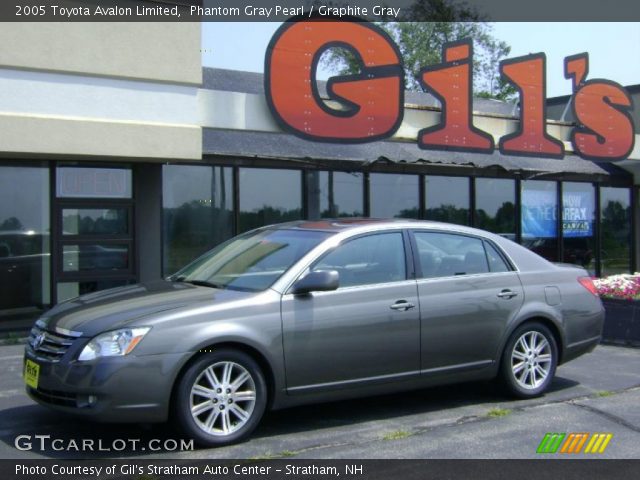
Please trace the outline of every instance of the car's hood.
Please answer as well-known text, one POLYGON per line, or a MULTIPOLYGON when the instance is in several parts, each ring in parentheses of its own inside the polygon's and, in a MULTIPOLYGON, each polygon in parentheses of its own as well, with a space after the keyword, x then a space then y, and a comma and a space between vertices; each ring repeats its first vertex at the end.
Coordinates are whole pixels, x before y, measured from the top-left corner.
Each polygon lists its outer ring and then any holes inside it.
POLYGON ((84 295, 58 305, 46 313, 42 319, 47 325, 47 329, 51 330, 80 332, 84 336, 93 336, 99 333, 127 326, 135 326, 136 322, 150 315, 203 303, 222 303, 236 300, 251 293, 228 290, 222 290, 176 282, 159 281, 149 283, 127 286, 84 295))

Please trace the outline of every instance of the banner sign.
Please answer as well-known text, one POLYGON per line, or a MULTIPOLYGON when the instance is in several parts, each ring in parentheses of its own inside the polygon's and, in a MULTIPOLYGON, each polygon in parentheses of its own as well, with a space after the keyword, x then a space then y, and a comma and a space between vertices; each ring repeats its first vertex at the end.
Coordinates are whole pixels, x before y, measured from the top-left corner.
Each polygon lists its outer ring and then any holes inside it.
MULTIPOLYGON (((391 137, 402 124, 404 109, 404 69, 400 53, 394 42, 381 27, 357 18, 296 17, 285 23, 276 31, 267 49, 264 76, 266 99, 273 116, 283 129, 299 137, 316 142, 349 143, 365 143, 391 137), (340 107, 329 106, 319 95, 316 74, 320 58, 327 50, 337 47, 348 50, 359 60, 360 70, 357 74, 332 76, 326 84, 327 96, 340 107)), ((626 159, 633 150, 635 139, 631 97, 624 87, 610 80, 588 79, 588 53, 565 57, 565 77, 572 82, 573 94, 572 109, 578 124, 571 131, 572 150, 583 158, 601 162, 611 162, 626 159)), ((473 51, 471 39, 444 44, 441 64, 423 66, 420 77, 421 85, 442 103, 442 114, 438 124, 419 131, 417 140, 419 148, 468 152, 492 153, 495 148, 493 135, 473 126, 472 102, 473 98, 472 79, 473 51)), ((517 130, 499 139, 498 150, 505 155, 563 158, 565 151, 563 142, 549 135, 546 126, 546 58, 544 52, 501 61, 499 68, 502 78, 514 86, 519 93, 520 119, 517 130)))
POLYGON ((595 206, 594 205, 594 195, 590 192, 565 192, 563 195, 563 235, 565 238, 570 237, 593 237, 593 227, 595 206))
POLYGON ((523 238, 531 237, 546 238, 553 238, 557 237, 556 191, 552 190, 537 190, 529 189, 523 189, 521 198, 522 204, 522 234, 523 238))

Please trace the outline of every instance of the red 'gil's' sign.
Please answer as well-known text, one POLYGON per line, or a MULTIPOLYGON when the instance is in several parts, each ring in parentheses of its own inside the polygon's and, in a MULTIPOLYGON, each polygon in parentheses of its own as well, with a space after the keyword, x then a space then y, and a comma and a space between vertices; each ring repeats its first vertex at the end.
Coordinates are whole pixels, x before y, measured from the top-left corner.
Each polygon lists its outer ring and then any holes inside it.
MULTIPOLYGON (((269 106, 274 116, 283 128, 302 138, 322 142, 362 143, 386 138, 394 134, 402 122, 404 103, 404 73, 400 53, 393 41, 382 29, 371 23, 314 19, 287 22, 276 32, 267 50, 265 62, 265 89, 269 106), (326 49, 341 47, 354 53, 361 63, 360 74, 332 77, 327 84, 328 96, 342 105, 341 109, 330 108, 320 97, 315 78, 319 59, 326 49)), ((574 93, 573 111, 578 124, 570 133, 574 152, 584 158, 599 161, 615 161, 627 158, 633 149, 635 137, 631 113, 632 99, 622 86, 609 80, 596 79, 588 80, 588 54, 584 53, 565 58, 565 77, 571 79, 574 93)), ((439 124, 420 130, 417 144, 424 149, 439 149, 491 153, 495 148, 493 136, 473 126, 472 115, 472 41, 466 40, 445 45, 441 64, 423 67, 420 82, 442 102, 442 114, 439 124)), ((564 144, 546 133, 545 54, 539 53, 500 62, 500 74, 517 88, 519 95, 521 116, 518 131, 500 138, 498 147, 502 154, 563 158, 564 144)))

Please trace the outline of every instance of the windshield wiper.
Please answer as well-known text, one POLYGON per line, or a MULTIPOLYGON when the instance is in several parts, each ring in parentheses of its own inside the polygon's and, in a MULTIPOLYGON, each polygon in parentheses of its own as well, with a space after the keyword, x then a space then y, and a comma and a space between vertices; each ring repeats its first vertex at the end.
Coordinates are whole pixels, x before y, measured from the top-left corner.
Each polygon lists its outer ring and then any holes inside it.
POLYGON ((219 289, 225 289, 227 285, 207 281, 205 280, 197 280, 195 279, 193 280, 180 279, 176 281, 192 284, 197 286, 201 286, 219 289))

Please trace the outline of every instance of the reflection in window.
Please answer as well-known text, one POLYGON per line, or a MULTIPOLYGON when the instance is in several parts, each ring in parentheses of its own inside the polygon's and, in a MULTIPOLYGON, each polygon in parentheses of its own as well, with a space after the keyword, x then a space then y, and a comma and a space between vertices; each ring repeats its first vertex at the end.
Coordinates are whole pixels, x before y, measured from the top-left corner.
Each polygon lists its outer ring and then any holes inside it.
POLYGON ((311 171, 307 173, 308 196, 307 201, 309 212, 309 219, 348 217, 358 217, 363 215, 363 173, 352 173, 324 171, 311 171))
POLYGON ((431 176, 425 176, 426 219, 464 225, 469 225, 469 179, 465 177, 431 176))
POLYGON ((558 246, 557 233, 557 183, 552 181, 521 181, 521 216, 522 244, 539 255, 551 261, 557 261, 558 246))
POLYGON ((594 185, 588 183, 564 182, 563 187, 562 223, 563 227, 563 262, 582 266, 592 275, 596 275, 595 262, 595 193, 594 185))
POLYGON ((510 268, 502 256, 498 252, 495 246, 485 240, 484 244, 491 273, 492 272, 505 272, 510 271, 510 268))
POLYGON ((631 219, 630 190, 626 188, 601 187, 600 192, 601 226, 601 276, 630 272, 631 219))
POLYGON ((339 287, 344 287, 401 281, 406 279, 406 266, 402 234, 394 232, 364 236, 347 242, 326 255, 312 269, 316 271, 327 270, 336 270, 339 274, 339 287))
POLYGON ((63 245, 63 272, 69 272, 92 271, 104 271, 123 270, 129 268, 129 249, 127 245, 109 244, 83 244, 63 245))
POLYGON ((4 167, 0 168, 0 319, 8 318, 14 315, 37 315, 39 311, 50 303, 50 268, 49 179, 49 172, 48 168, 28 167, 4 167))
POLYGON ((476 181, 476 214, 475 227, 499 234, 514 241, 516 237, 515 212, 515 180, 506 179, 477 178, 476 181))
POLYGON ((370 174, 370 216, 377 218, 419 218, 419 176, 406 174, 370 174))
POLYGON ((211 248, 233 236, 233 196, 232 167, 165 165, 163 171, 163 273, 171 274, 211 248))
POLYGON ((427 232, 415 232, 415 238, 422 275, 422 278, 444 277, 486 273, 490 271, 482 240, 462 235, 427 232))
POLYGON ((128 209, 124 208, 92 209, 66 209, 62 209, 63 235, 126 235, 129 233, 128 222, 128 209))
POLYGON ((296 170, 247 168, 241 168, 239 181, 240 197, 239 231, 242 232, 266 225, 302 219, 302 195, 301 172, 296 170))
POLYGON ((307 253, 328 237, 330 233, 310 230, 278 229, 264 229, 243 234, 225 243, 190 264, 171 277, 172 281, 187 282, 217 288, 248 291, 261 291, 273 284, 278 278, 307 253))

